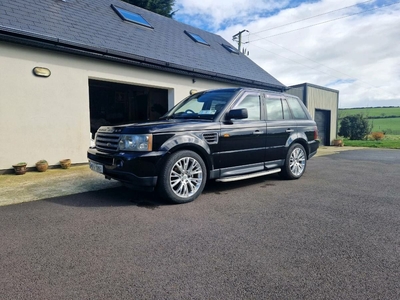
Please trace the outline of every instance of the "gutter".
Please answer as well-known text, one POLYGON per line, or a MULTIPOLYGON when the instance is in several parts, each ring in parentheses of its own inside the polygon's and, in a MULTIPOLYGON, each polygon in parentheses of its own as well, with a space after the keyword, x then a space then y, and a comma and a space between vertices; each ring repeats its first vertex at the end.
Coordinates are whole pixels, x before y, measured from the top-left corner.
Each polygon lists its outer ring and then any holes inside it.
POLYGON ((56 51, 84 56, 132 65, 157 70, 198 78, 208 79, 238 85, 243 85, 250 87, 273 90, 282 92, 289 89, 285 86, 269 84, 259 81, 246 79, 242 78, 204 70, 192 68, 168 62, 136 55, 129 53, 102 48, 89 46, 84 44, 77 43, 73 41, 65 40, 50 36, 36 34, 36 33, 0 26, 0 40, 20 44, 56 51))

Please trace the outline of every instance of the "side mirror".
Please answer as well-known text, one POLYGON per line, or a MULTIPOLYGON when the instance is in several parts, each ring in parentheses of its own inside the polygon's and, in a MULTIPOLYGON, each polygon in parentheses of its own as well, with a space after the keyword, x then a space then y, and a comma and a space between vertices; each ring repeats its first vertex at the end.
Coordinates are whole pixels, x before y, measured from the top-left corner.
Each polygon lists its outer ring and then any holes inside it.
POLYGON ((233 109, 231 110, 227 113, 225 118, 228 120, 235 119, 244 119, 248 118, 248 112, 246 108, 241 108, 239 109, 233 109))

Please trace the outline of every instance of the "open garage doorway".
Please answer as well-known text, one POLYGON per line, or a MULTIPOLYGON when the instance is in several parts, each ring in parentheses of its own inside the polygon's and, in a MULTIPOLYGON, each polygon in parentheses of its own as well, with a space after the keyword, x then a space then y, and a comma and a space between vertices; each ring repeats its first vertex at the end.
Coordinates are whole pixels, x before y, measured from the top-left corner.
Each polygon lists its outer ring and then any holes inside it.
POLYGON ((110 82, 89 79, 90 122, 92 140, 98 128, 105 125, 118 125, 137 122, 156 120, 168 111, 168 90, 110 82))
POLYGON ((329 146, 330 144, 330 133, 331 127, 330 129, 331 123, 331 112, 330 110, 326 110, 316 109, 315 112, 315 121, 317 125, 318 129, 318 135, 322 145, 326 145, 329 146))

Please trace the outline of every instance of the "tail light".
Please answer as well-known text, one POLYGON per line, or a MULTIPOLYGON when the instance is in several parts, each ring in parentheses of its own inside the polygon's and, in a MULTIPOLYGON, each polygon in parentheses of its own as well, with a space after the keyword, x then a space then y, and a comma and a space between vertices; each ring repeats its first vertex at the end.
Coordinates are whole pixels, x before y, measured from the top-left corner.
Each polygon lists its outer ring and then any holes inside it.
POLYGON ((314 140, 317 140, 318 138, 318 129, 316 125, 314 128, 314 140))

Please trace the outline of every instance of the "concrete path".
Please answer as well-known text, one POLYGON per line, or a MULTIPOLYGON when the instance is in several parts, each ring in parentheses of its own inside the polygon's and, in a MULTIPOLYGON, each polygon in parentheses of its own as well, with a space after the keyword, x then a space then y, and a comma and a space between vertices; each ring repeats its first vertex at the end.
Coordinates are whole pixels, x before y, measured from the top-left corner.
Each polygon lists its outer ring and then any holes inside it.
POLYGON ((30 171, 23 175, 8 174, 0 175, 0 206, 56 197, 103 189, 120 186, 119 182, 115 181, 105 180, 103 175, 94 172, 89 169, 88 165, 82 165, 78 166, 72 166, 68 169, 49 169, 44 172, 30 171))

